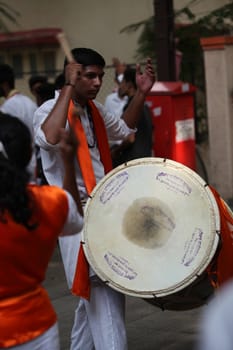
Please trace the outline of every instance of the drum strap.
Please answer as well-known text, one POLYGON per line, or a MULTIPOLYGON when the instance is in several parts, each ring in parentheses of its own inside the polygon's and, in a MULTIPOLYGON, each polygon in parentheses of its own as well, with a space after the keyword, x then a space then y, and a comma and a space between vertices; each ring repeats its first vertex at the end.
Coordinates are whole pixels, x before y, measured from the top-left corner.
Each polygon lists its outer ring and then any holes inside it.
POLYGON ((211 279, 211 274, 216 276, 214 284, 217 287, 224 283, 233 277, 233 218, 230 214, 225 203, 222 199, 218 193, 214 188, 210 186, 210 188, 215 197, 216 202, 218 206, 220 217, 221 242, 221 246, 219 252, 216 263, 216 271, 213 273, 210 272, 210 277, 211 279))
MULTIPOLYGON (((77 158, 81 171, 88 196, 90 195, 96 184, 96 181, 87 139, 79 117, 74 112, 74 105, 71 99, 69 106, 68 115, 68 120, 73 130, 78 141, 77 154, 77 158)), ((101 162, 103 163, 105 174, 112 169, 112 163, 105 126, 102 118, 98 110, 92 101, 88 101, 88 105, 90 109, 98 148, 100 153, 101 162)), ((81 243, 79 251, 76 269, 72 289, 72 293, 89 300, 90 296, 89 266, 81 243)))

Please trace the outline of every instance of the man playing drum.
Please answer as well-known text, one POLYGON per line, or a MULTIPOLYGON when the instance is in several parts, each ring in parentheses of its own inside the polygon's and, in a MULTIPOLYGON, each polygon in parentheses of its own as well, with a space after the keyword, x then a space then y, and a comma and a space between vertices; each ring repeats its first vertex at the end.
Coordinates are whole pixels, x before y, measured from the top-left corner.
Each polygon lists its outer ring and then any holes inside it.
MULTIPOLYGON (((60 157, 57 150, 60 139, 60 129, 72 127, 79 143, 76 167, 76 180, 84 203, 94 187, 111 168, 111 159, 107 139, 117 140, 126 138, 130 133, 134 132, 144 104, 145 97, 151 88, 155 80, 154 72, 150 59, 147 60, 145 70, 142 74, 138 65, 136 69, 137 91, 129 107, 125 112, 121 120, 106 112, 103 106, 94 100, 100 90, 104 73, 105 62, 102 56, 94 50, 85 48, 76 48, 71 51, 75 61, 69 63, 65 61, 65 74, 66 82, 60 93, 56 93, 55 99, 45 102, 36 112, 34 116, 34 128, 36 142, 41 149, 41 155, 44 173, 49 184, 55 184, 61 187, 63 175, 63 169, 60 157), (72 117, 75 113, 76 117, 74 124, 72 117)), ((79 257, 78 262, 85 260, 79 235, 61 238, 59 241, 68 284, 74 294, 81 296, 78 307, 75 311, 75 319, 71 336, 71 349, 92 350, 123 350, 127 348, 126 334, 124 320, 124 295, 110 288, 102 283, 90 268, 90 276, 91 288, 89 294, 89 286, 83 291, 79 283, 82 270, 76 274, 77 256, 79 257)), ((85 263, 81 266, 85 269, 85 263)))

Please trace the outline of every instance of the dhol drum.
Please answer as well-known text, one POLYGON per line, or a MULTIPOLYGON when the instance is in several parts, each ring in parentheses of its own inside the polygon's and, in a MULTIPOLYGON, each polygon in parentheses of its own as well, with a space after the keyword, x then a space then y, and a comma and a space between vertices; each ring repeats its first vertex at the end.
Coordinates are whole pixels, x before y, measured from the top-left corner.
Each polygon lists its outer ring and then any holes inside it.
POLYGON ((214 290, 208 277, 207 269, 213 261, 219 246, 220 220, 218 208, 212 192, 200 176, 190 169, 183 165, 174 161, 160 158, 142 158, 129 162, 114 169, 100 181, 93 191, 85 206, 85 219, 82 239, 85 255, 93 269, 103 282, 118 291, 128 295, 142 298, 151 303, 164 309, 177 310, 184 310, 200 306, 205 303, 214 290))

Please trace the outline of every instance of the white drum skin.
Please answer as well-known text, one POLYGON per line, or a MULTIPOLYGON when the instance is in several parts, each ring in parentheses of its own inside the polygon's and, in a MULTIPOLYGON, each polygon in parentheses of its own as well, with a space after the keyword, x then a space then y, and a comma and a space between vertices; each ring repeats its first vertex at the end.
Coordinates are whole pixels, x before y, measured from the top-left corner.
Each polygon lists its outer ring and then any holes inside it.
POLYGON ((187 167, 174 161, 160 158, 144 158, 131 161, 114 169, 100 181, 93 191, 85 206, 85 219, 82 237, 84 251, 89 262, 96 274, 113 288, 125 294, 143 298, 159 298, 177 293, 193 283, 203 274, 213 258, 219 244, 220 222, 218 208, 211 190, 201 177, 187 167))

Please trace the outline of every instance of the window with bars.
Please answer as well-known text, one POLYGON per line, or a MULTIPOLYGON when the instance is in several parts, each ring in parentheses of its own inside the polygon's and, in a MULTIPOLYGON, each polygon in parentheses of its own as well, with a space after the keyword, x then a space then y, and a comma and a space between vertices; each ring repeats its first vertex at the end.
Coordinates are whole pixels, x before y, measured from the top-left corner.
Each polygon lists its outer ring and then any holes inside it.
POLYGON ((23 78, 23 58, 21 54, 13 54, 12 57, 12 66, 15 74, 15 78, 17 78, 19 79, 23 78))
POLYGON ((33 75, 37 74, 38 70, 37 59, 37 55, 34 53, 29 53, 29 70, 31 75, 33 75))
POLYGON ((43 61, 45 74, 49 77, 54 77, 55 75, 56 68, 55 65, 55 52, 53 51, 43 52, 43 61))

